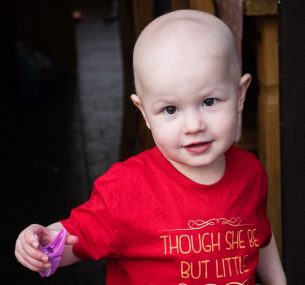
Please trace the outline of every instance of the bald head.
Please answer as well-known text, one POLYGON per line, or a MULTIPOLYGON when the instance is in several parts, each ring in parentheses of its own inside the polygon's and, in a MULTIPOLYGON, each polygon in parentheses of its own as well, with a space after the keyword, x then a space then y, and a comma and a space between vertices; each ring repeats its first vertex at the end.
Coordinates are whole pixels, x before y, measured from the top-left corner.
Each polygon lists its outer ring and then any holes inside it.
POLYGON ((240 76, 240 70, 232 33, 226 25, 219 19, 209 14, 203 12, 191 10, 179 10, 164 15, 151 22, 143 31, 140 35, 136 43, 133 54, 135 82, 137 91, 140 95, 147 85, 152 74, 160 73, 164 74, 168 73, 172 73, 178 68, 188 69, 193 67, 198 64, 203 64, 208 59, 212 58, 222 60, 233 80, 239 80, 240 76))

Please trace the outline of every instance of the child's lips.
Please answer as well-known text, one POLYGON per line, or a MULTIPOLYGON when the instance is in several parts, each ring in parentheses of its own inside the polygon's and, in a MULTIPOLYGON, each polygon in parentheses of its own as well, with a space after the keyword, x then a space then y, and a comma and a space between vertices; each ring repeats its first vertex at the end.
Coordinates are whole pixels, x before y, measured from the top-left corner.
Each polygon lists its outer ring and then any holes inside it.
POLYGON ((184 147, 188 152, 196 154, 200 154, 205 152, 211 147, 212 143, 212 141, 207 141, 205 142, 197 142, 189 144, 184 147))

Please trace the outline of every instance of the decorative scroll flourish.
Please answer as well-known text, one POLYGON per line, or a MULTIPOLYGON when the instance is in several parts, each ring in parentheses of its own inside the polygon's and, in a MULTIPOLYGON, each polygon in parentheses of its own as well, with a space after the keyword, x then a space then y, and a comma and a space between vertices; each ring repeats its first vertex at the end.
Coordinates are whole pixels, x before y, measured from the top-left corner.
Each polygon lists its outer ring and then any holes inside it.
POLYGON ((234 217, 230 219, 222 218, 214 218, 207 221, 199 220, 193 221, 195 220, 190 220, 188 223, 189 228, 192 229, 200 229, 208 226, 212 226, 218 224, 225 225, 229 225, 233 227, 240 226, 242 226, 241 221, 242 220, 238 217, 234 217))
MULTIPOLYGON (((223 218, 214 218, 207 220, 206 221, 197 219, 198 220, 190 220, 187 225, 188 225, 188 228, 180 229, 174 229, 175 231, 180 230, 198 230, 204 228, 208 226, 221 225, 228 225, 232 227, 247 226, 252 225, 250 224, 242 224, 241 219, 242 218, 237 217, 233 217, 229 219, 223 218)), ((168 231, 172 231, 173 229, 172 230, 168 230, 168 231)), ((231 284, 234 285, 236 284, 231 284)))

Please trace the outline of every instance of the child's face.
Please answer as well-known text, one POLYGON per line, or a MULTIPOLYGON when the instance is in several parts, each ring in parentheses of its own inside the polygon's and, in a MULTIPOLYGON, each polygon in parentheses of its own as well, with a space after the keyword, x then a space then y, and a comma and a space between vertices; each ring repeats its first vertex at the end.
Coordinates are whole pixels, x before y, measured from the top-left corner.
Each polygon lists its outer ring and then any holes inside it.
POLYGON ((250 75, 245 75, 239 80, 239 69, 237 61, 234 56, 233 39, 222 23, 213 17, 192 12, 183 11, 176 13, 170 14, 154 22, 142 34, 135 48, 134 59, 136 85, 138 94, 132 95, 132 99, 136 106, 141 110, 147 125, 151 130, 155 143, 167 159, 179 170, 187 176, 195 169, 199 170, 224 171, 224 153, 233 143, 236 137, 238 128, 238 119, 243 107, 246 90, 250 81, 250 75), (181 19, 175 19, 177 14, 181 19))
POLYGON ((135 95, 131 98, 141 110, 148 126, 151 130, 154 140, 159 149, 176 168, 184 173, 189 167, 204 168, 221 164, 224 152, 231 146, 235 139, 238 126, 238 114, 242 111, 246 85, 249 80, 249 76, 244 76, 239 84, 229 76, 224 61, 218 58, 208 58, 204 64, 184 63, 183 68, 168 66, 164 68, 160 68, 151 73, 143 91, 139 97, 135 95))

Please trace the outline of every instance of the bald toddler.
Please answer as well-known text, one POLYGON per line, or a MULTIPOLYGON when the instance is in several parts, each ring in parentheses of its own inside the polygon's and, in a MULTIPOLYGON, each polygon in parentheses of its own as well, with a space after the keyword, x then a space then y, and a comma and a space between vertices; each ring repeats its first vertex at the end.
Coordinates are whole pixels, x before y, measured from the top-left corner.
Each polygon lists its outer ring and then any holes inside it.
POLYGON ((34 224, 23 230, 17 239, 15 254, 19 262, 32 271, 47 271, 51 265, 47 256, 38 249, 51 242, 63 227, 67 232, 65 248, 61 258, 60 267, 85 259, 107 259, 107 285, 231 285, 235 284, 254 285, 257 274, 264 285, 285 285, 286 281, 269 221, 266 215, 267 177, 263 168, 254 155, 234 146, 238 133, 247 89, 251 80, 249 73, 241 76, 240 69, 232 35, 227 26, 217 18, 206 13, 190 10, 179 10, 159 17, 149 24, 139 36, 134 49, 134 75, 136 91, 130 99, 141 112, 155 142, 155 146, 113 166, 95 181, 90 199, 72 211, 69 217, 46 227, 34 224))

